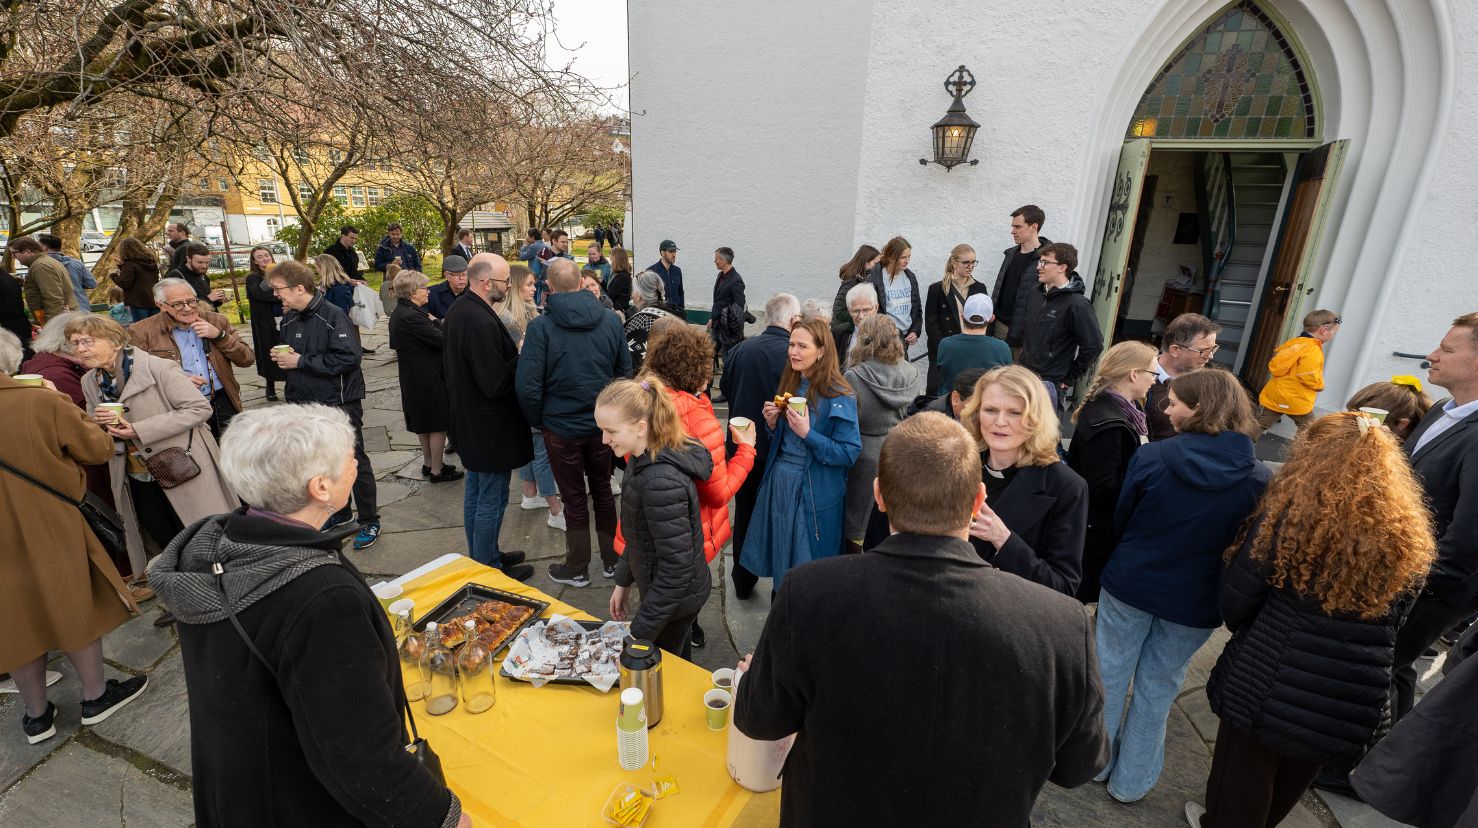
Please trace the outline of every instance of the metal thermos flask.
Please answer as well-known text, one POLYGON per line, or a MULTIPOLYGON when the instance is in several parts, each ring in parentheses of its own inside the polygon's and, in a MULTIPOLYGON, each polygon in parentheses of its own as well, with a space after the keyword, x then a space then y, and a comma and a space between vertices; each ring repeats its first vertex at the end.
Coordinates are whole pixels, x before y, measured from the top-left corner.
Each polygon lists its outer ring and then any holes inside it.
POLYGON ((619 687, 622 691, 630 687, 640 688, 643 692, 648 729, 660 723, 664 711, 661 666, 661 652, 653 642, 628 636, 623 640, 623 647, 619 662, 619 687))

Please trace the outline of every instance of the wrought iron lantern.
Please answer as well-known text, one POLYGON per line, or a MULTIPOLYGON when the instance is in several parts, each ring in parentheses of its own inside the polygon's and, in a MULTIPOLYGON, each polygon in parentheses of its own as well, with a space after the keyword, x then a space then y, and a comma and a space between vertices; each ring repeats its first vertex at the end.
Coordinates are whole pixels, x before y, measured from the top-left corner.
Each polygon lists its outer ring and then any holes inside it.
MULTIPOLYGON (((976 84, 974 77, 963 64, 945 80, 945 87, 953 96, 953 102, 943 117, 932 126, 934 162, 950 170, 961 164, 976 165, 979 160, 968 158, 979 124, 969 117, 962 99, 971 92, 976 84)), ((930 163, 928 159, 919 159, 922 166, 930 163)))

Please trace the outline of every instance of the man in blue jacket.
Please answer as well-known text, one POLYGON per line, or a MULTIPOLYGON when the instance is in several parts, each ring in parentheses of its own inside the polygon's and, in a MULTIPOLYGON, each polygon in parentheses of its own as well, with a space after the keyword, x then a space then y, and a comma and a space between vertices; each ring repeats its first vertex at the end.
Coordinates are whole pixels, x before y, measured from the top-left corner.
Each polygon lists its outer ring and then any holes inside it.
POLYGON ((468 261, 461 256, 453 254, 443 258, 442 271, 445 281, 430 288, 428 294, 427 311, 437 319, 446 319, 452 304, 468 287, 468 261))
POLYGON ((675 264, 679 249, 673 240, 663 240, 659 247, 659 260, 646 269, 660 275, 664 285, 666 302, 680 312, 685 310, 685 300, 682 270, 675 264))
POLYGON ((380 243, 376 250, 374 260, 374 269, 383 273, 388 265, 394 262, 399 264, 403 270, 413 270, 420 271, 422 267, 421 257, 413 244, 403 239, 403 227, 398 221, 387 226, 387 236, 380 243))
POLYGON ((62 244, 59 237, 48 233, 41 233, 34 236, 49 256, 63 265, 68 274, 78 301, 78 308, 85 310, 90 308, 91 302, 88 291, 97 287, 95 278, 83 262, 62 253, 62 244))
POLYGON ((547 265, 550 293, 545 313, 529 324, 516 368, 517 397, 530 426, 542 430, 555 480, 566 509, 566 561, 549 566, 551 581, 578 587, 589 586, 588 568, 591 556, 587 486, 593 503, 603 576, 614 578, 617 557, 614 546, 617 514, 611 486, 612 456, 594 419, 594 402, 600 391, 615 378, 629 376, 633 367, 619 315, 609 312, 593 294, 582 290, 582 277, 574 261, 557 257, 547 265))

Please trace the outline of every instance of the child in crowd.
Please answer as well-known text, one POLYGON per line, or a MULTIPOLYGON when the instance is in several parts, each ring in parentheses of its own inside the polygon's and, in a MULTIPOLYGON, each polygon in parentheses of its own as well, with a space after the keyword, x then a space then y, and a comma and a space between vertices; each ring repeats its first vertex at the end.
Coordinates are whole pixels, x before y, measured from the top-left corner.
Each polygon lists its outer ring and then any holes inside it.
POLYGON ((663 382, 650 374, 643 381, 617 380, 606 387, 597 398, 594 415, 606 445, 617 455, 627 457, 621 504, 620 526, 626 545, 614 572, 616 585, 609 604, 612 619, 630 622, 634 638, 652 641, 661 649, 684 658, 691 657, 690 631, 711 590, 711 576, 706 557, 696 482, 708 479, 714 465, 707 449, 689 437, 663 382), (641 594, 640 607, 633 618, 628 611, 629 591, 634 583, 641 594))
POLYGON ((1306 315, 1303 321, 1304 333, 1279 345, 1268 365, 1270 377, 1259 395, 1260 409, 1256 415, 1258 430, 1253 436, 1254 442, 1285 415, 1292 419, 1300 432, 1310 422, 1316 394, 1324 388, 1323 371, 1324 357, 1323 348, 1334 339, 1343 320, 1337 313, 1327 310, 1315 310, 1306 315))
POLYGON ((1346 409, 1352 411, 1368 408, 1380 409, 1387 412, 1384 424, 1399 440, 1404 441, 1427 414, 1433 402, 1424 392, 1420 378, 1408 375, 1395 375, 1387 382, 1373 383, 1359 390, 1347 401, 1346 409))
POLYGON ((115 285, 109 288, 108 296, 109 304, 109 314, 112 319, 126 328, 132 323, 132 316, 124 301, 124 295, 121 288, 115 285))

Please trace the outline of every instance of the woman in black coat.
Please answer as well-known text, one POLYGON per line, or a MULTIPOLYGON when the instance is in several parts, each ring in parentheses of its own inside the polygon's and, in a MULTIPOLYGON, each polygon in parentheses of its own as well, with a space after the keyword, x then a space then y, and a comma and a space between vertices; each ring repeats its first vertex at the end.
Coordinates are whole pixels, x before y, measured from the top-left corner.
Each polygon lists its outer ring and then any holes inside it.
POLYGON ((986 285, 972 278, 978 261, 974 249, 965 243, 954 246, 945 268, 945 274, 940 281, 929 285, 924 305, 924 327, 926 331, 929 366, 925 389, 931 391, 939 387, 942 380, 935 362, 939 343, 947 337, 961 333, 961 315, 965 301, 972 295, 989 293, 986 285))
MULTIPOLYGON (((1436 555, 1424 496, 1393 435, 1372 418, 1351 411, 1324 416, 1302 432, 1230 556, 1221 591, 1221 613, 1233 636, 1214 667, 1207 689, 1212 709, 1221 718, 1201 828, 1276 824, 1293 808, 1323 763, 1360 757, 1387 709, 1397 627, 1436 555)), ((1203 810, 1188 802, 1188 819, 1203 810)))
POLYGON ((616 586, 608 604, 613 620, 630 620, 632 636, 652 642, 661 649, 684 658, 691 657, 691 629, 711 590, 711 575, 705 554, 701 513, 696 483, 708 479, 714 466, 708 450, 688 436, 665 385, 652 374, 639 381, 620 379, 607 386, 596 399, 595 418, 611 451, 627 459, 621 502, 621 527, 626 545, 615 571, 616 586), (628 610, 629 589, 634 583, 641 594, 640 607, 633 618, 628 610))
POLYGON ((283 313, 283 306, 265 281, 266 273, 276 261, 269 247, 258 246, 252 249, 250 255, 250 264, 245 286, 249 302, 251 328, 256 369, 266 382, 266 400, 277 401, 275 382, 285 382, 287 373, 270 358, 271 347, 280 344, 279 320, 283 313))
POLYGON ((840 348, 839 353, 846 353, 845 343, 849 342, 855 327, 846 298, 847 293, 855 286, 867 280, 869 272, 878 264, 881 255, 877 248, 866 244, 860 246, 852 258, 839 269, 840 284, 834 299, 832 310, 832 327, 834 339, 840 348))
POLYGON ((960 418, 981 449, 982 479, 987 489, 987 499, 971 525, 971 541, 977 552, 994 566, 1068 595, 1073 595, 1078 583, 1088 508, 1088 490, 1085 481, 1057 457, 1058 423, 1044 384, 1034 373, 1017 365, 991 370, 980 379, 960 418))
POLYGON ((0 329, 8 330, 17 336, 23 348, 23 359, 29 359, 33 353, 30 348, 32 325, 26 311, 23 296, 23 284, 5 269, 0 267, 0 329))
POLYGON ((396 276, 393 286, 397 302, 389 323, 389 347, 396 351, 402 406, 407 430, 418 435, 424 459, 421 473, 435 483, 460 479, 464 474, 454 466, 443 462, 449 419, 449 401, 444 375, 442 327, 439 322, 432 320, 425 307, 429 296, 427 277, 418 271, 406 270, 396 276))
POLYGON ((1129 463, 1135 451, 1147 438, 1147 420, 1143 407, 1147 390, 1158 377, 1153 364, 1158 352, 1144 342, 1127 341, 1114 345, 1104 355, 1084 401, 1071 417, 1076 425, 1066 458, 1067 464, 1087 482, 1089 503, 1088 524, 1082 558, 1082 573, 1076 595, 1085 604, 1098 601, 1100 576, 1116 544, 1115 512, 1129 463))

